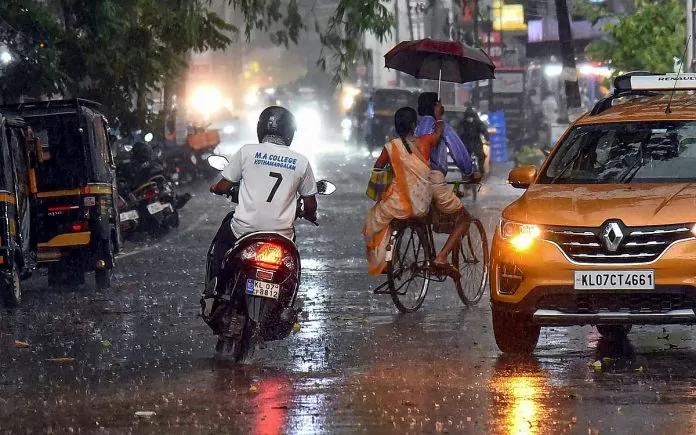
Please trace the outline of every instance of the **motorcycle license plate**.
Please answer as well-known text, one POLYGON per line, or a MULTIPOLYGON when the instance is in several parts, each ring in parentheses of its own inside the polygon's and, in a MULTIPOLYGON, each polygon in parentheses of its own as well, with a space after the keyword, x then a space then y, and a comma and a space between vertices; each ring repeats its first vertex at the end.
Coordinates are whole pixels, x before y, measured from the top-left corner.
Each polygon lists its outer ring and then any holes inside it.
POLYGON ((157 202, 150 204, 147 206, 148 212, 152 215, 153 215, 162 211, 168 208, 173 211, 171 204, 167 203, 164 203, 157 202))
POLYGON ((130 210, 132 211, 128 211, 120 213, 120 221, 137 220, 139 217, 138 212, 135 210, 130 210))
POLYGON ((251 279, 247 279, 246 292, 248 295, 261 297, 273 299, 278 299, 279 292, 280 288, 279 284, 270 283, 251 279))

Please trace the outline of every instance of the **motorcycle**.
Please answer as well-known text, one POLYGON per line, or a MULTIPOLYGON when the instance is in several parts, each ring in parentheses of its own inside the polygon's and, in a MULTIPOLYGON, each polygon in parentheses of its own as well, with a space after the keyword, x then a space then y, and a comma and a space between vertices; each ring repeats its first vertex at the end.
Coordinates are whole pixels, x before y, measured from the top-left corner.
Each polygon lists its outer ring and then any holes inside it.
MULTIPOLYGON (((138 228, 140 220, 140 216, 137 210, 132 207, 131 203, 119 194, 117 198, 119 214, 120 230, 123 240, 129 240, 138 228)), ((122 183, 119 183, 119 191, 123 191, 122 183)))
POLYGON ((169 181, 162 175, 156 175, 133 191, 136 207, 142 219, 142 226, 144 230, 154 237, 158 237, 167 233, 171 228, 175 228, 179 226, 179 215, 178 211, 190 198, 190 194, 176 195, 169 181))
MULTIPOLYGON (((223 294, 207 293, 201 300, 205 320, 218 335, 216 352, 233 357, 237 363, 253 354, 255 347, 266 341, 281 340, 289 335, 297 319, 298 311, 293 307, 299 289, 301 273, 301 263, 299 253, 293 240, 272 232, 254 232, 241 237, 225 257, 221 274, 222 283, 212 282, 212 287, 223 294)), ((316 183, 320 195, 330 195, 336 190, 336 186, 324 179, 316 183)), ((220 172, 229 163, 223 156, 211 156, 207 163, 220 172)), ((238 185, 225 195, 235 200, 238 193, 238 185)), ((303 217, 302 202, 298 198, 297 217, 303 217)))

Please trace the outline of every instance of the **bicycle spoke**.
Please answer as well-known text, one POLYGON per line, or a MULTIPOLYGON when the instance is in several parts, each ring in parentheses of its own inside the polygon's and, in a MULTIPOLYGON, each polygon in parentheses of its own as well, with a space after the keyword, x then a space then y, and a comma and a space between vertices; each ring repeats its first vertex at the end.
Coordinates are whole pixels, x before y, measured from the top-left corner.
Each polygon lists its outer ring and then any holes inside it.
POLYGON ((397 236, 394 255, 398 255, 398 262, 391 263, 388 272, 392 299, 401 312, 411 312, 417 310, 421 305, 426 293, 429 281, 429 272, 425 266, 428 261, 426 250, 427 239, 423 238, 422 228, 415 226, 406 226, 397 236))

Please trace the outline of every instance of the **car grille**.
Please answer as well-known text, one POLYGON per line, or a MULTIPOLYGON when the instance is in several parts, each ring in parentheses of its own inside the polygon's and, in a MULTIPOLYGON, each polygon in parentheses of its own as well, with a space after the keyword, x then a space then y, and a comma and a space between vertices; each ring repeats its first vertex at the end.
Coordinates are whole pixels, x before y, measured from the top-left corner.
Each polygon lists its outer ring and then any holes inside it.
POLYGON ((543 296, 537 303, 537 308, 542 309, 557 310, 567 314, 594 314, 604 312, 620 312, 637 314, 654 313, 664 313, 672 310, 687 309, 695 309, 696 301, 691 295, 661 292, 657 292, 643 293, 638 292, 624 293, 619 292, 603 293, 561 294, 543 296))
POLYGON ((670 246, 675 242, 693 238, 690 225, 679 224, 679 225, 639 227, 622 227, 623 238, 617 248, 613 252, 608 249, 602 235, 604 226, 599 228, 581 227, 544 227, 544 239, 555 243, 572 260, 578 263, 595 264, 625 264, 648 263, 656 259, 670 246))

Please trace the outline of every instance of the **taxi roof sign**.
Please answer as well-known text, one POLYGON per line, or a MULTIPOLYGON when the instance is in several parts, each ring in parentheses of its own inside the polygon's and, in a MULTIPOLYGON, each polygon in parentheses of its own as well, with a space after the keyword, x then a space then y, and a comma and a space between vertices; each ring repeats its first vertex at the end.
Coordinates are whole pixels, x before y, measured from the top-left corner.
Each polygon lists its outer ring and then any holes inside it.
POLYGON ((651 91, 696 90, 696 73, 686 73, 678 74, 674 73, 664 74, 654 74, 642 72, 636 72, 618 76, 614 81, 614 86, 617 92, 636 91, 651 91))

